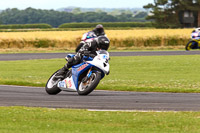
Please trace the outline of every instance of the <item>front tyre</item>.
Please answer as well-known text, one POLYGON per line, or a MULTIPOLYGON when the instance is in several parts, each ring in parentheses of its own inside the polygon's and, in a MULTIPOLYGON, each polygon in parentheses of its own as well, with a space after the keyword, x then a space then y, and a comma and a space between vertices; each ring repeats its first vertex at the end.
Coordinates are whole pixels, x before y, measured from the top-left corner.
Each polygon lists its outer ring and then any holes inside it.
POLYGON ((46 92, 50 95, 54 95, 58 94, 61 90, 57 87, 57 83, 61 80, 59 79, 54 81, 53 79, 57 73, 59 71, 56 71, 49 79, 46 84, 45 91, 46 89, 46 92))
POLYGON ((93 91, 97 86, 99 83, 101 79, 101 72, 97 72, 99 71, 95 72, 92 72, 91 76, 90 77, 86 82, 84 81, 85 82, 81 81, 79 84, 78 91, 77 91, 79 95, 87 95, 93 91))

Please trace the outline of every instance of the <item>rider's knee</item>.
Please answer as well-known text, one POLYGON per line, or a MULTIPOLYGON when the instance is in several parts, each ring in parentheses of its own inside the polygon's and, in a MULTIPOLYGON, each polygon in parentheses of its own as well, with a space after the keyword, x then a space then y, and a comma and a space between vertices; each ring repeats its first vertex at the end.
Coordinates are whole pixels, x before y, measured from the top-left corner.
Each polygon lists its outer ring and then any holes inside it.
POLYGON ((68 64, 67 62, 66 67, 70 68, 71 67, 74 65, 76 65, 80 63, 81 61, 81 57, 79 56, 74 56, 73 58, 69 58, 68 60, 68 64))

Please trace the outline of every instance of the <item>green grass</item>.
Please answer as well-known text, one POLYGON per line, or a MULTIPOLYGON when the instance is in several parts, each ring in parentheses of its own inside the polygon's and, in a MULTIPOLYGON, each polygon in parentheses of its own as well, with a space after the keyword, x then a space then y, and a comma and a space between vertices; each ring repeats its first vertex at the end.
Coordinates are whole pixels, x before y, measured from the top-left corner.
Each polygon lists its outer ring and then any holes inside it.
MULTIPOLYGON (((0 133, 42 133, 46 132, 51 133, 75 133, 84 132, 105 133, 109 132, 122 133, 160 133, 167 132, 196 133, 200 132, 199 124, 200 122, 200 112, 141 112, 137 111, 129 112, 89 111, 85 110, 63 109, 43 108, 21 107, 0 107, 0 133)), ((169 92, 200 92, 200 77, 198 73, 200 64, 200 55, 189 55, 187 56, 145 56, 123 57, 111 57, 110 63, 111 67, 111 74, 103 79, 97 89, 136 91, 146 91, 169 92)), ((62 67, 65 63, 65 59, 50 59, 48 60, 36 60, 14 61, 0 61, 0 84, 4 84, 38 86, 44 86, 49 77, 53 72, 62 67)))
POLYGON ((186 133, 196 133, 200 132, 200 126, 199 128, 200 118, 200 112, 140 112, 136 111, 132 112, 116 112, 102 111, 100 112, 94 111, 81 110, 65 109, 41 108, 23 107, 0 107, 0 132, 3 133, 46 133, 44 132, 53 133, 82 133, 82 132, 86 133, 90 132, 95 133, 108 133, 112 132, 119 133, 138 133, 142 132, 149 133, 155 133, 172 132, 179 133, 177 132, 186 133))
MULTIPOLYGON (((111 57, 110 64, 111 70, 110 75, 105 77, 100 83, 96 89, 111 90, 136 91, 153 92, 200 92, 200 77, 199 73, 200 59, 200 55, 186 55, 184 56, 142 56, 120 57, 111 57)), ((50 59, 48 60, 36 60, 14 61, 0 61, 0 84, 16 85, 35 86, 44 86, 50 75, 58 69, 64 66, 66 60, 62 59, 50 59)))
MULTIPOLYGON (((22 53, 74 53, 75 51, 73 47, 69 49, 52 48, 30 48, 24 49, 16 48, 4 49, 0 49, 0 54, 5 54, 22 53)), ((170 47, 172 46, 169 46, 165 47, 110 47, 110 52, 128 52, 132 51, 136 52, 135 51, 139 52, 144 51, 175 51, 179 50, 184 51, 185 49, 185 47, 184 46, 180 46, 174 47, 176 46, 170 47)))

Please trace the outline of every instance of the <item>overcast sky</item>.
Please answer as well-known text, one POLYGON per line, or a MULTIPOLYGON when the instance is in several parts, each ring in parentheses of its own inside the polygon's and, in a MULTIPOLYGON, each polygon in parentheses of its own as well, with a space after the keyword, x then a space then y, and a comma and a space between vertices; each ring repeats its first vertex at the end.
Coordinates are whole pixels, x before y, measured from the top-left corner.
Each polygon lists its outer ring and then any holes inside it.
POLYGON ((144 4, 145 5, 149 3, 153 3, 154 0, 0 0, 0 9, 3 10, 1 9, 13 8, 24 9, 28 7, 30 7, 38 9, 55 9, 72 6, 78 7, 89 8, 133 8, 137 7, 142 8, 144 4))

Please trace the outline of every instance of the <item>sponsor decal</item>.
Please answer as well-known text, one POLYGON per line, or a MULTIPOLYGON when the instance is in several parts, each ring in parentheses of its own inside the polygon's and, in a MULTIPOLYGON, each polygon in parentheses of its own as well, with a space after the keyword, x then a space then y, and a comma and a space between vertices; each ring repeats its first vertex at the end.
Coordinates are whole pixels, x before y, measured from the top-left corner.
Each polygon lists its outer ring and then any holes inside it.
POLYGON ((107 59, 109 57, 107 55, 103 55, 103 59, 107 59))
POLYGON ((105 41, 105 43, 109 43, 109 41, 105 41))
POLYGON ((67 88, 71 88, 72 87, 72 83, 71 80, 65 80, 65 85, 66 83, 67 88))
POLYGON ((65 83, 66 82, 62 81, 61 82, 60 81, 58 86, 62 88, 65 88, 65 83))
POLYGON ((80 71, 84 69, 84 68, 88 66, 88 64, 84 64, 78 68, 78 71, 80 71))

